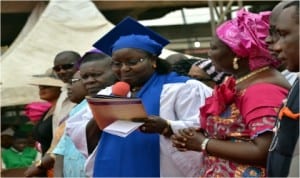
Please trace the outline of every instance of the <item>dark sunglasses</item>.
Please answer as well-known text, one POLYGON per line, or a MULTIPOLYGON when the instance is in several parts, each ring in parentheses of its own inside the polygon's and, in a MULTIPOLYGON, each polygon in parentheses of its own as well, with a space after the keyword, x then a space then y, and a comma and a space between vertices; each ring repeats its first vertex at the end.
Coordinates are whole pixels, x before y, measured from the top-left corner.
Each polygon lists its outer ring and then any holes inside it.
POLYGON ((74 67, 74 64, 61 64, 63 65, 58 65, 53 67, 53 69, 55 72, 59 72, 61 70, 66 70, 70 69, 74 67))

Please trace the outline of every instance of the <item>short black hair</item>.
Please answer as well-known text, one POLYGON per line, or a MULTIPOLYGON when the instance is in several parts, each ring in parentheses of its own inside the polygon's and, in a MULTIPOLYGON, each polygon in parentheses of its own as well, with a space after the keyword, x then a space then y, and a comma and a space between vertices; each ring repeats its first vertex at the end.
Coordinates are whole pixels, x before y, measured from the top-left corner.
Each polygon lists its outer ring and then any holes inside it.
POLYGON ((296 19, 296 23, 299 24, 299 1, 297 0, 296 1, 292 1, 284 6, 283 9, 284 9, 294 6, 296 7, 296 11, 294 15, 295 15, 294 18, 296 19))
POLYGON ((16 130, 14 133, 13 138, 16 139, 28 139, 29 133, 21 130, 16 130))
POLYGON ((157 58, 157 67, 156 69, 157 73, 162 74, 167 74, 171 72, 171 65, 166 61, 160 58, 157 58))
POLYGON ((155 69, 158 74, 167 74, 171 72, 172 70, 171 64, 165 60, 144 50, 138 49, 134 49, 141 52, 145 54, 148 58, 152 58, 156 60, 156 65, 157 65, 156 69, 155 69))
POLYGON ((86 55, 82 57, 81 64, 84 63, 89 62, 96 61, 104 59, 108 59, 111 60, 111 57, 103 53, 87 53, 86 55))
POLYGON ((85 63, 90 62, 102 60, 104 60, 102 61, 106 60, 108 64, 111 64, 111 57, 103 53, 93 52, 87 52, 77 63, 76 65, 79 69, 80 65, 81 65, 85 63))
POLYGON ((173 64, 172 69, 172 70, 180 75, 188 76, 189 71, 191 67, 194 63, 198 61, 198 59, 190 58, 192 59, 183 59, 178 61, 173 64))
POLYGON ((75 61, 74 62, 79 60, 81 57, 79 53, 74 51, 68 50, 67 51, 63 51, 59 53, 55 56, 55 59, 59 57, 60 56, 69 56, 67 57, 73 60, 71 61, 75 61))

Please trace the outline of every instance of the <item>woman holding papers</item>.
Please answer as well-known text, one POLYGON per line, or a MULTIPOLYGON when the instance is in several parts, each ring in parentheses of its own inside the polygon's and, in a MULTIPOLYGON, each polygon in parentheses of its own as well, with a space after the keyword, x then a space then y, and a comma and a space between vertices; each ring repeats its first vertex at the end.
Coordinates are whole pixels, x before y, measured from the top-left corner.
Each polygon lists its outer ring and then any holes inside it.
MULTIPOLYGON (((199 126, 198 116, 199 116, 199 107, 203 105, 205 98, 211 95, 211 89, 199 81, 193 80, 187 77, 179 76, 175 73, 171 72, 169 64, 159 58, 162 48, 170 42, 129 17, 121 22, 114 28, 93 45, 95 47, 112 57, 112 69, 119 79, 128 83, 131 89, 127 96, 140 98, 149 117, 142 120, 145 122, 140 128, 124 138, 104 132, 98 144, 97 153, 94 166, 94 177, 151 177, 168 176, 175 177, 198 176, 198 172, 200 165, 201 155, 191 152, 181 153, 174 149, 169 137, 179 129, 187 127, 199 126)), ((101 94, 111 95, 111 87, 98 92, 101 94)))

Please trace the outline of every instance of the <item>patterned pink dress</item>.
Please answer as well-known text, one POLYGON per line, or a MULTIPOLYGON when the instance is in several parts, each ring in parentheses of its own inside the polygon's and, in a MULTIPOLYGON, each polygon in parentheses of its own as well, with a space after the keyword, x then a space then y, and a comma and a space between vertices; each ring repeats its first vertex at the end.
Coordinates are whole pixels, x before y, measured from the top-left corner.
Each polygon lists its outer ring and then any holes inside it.
MULTIPOLYGON (((287 95, 287 90, 274 84, 266 83, 259 83, 249 86, 248 88, 241 91, 235 91, 235 81, 233 78, 229 78, 224 84, 215 88, 213 95, 206 100, 206 104, 201 109, 201 127, 208 133, 208 137, 223 140, 230 140, 233 142, 247 142, 264 132, 271 131, 274 126, 278 110, 283 100, 287 95)), ((250 165, 243 165, 239 163, 208 155, 204 153, 204 172, 203 177, 266 177, 265 167, 261 167, 250 165)))

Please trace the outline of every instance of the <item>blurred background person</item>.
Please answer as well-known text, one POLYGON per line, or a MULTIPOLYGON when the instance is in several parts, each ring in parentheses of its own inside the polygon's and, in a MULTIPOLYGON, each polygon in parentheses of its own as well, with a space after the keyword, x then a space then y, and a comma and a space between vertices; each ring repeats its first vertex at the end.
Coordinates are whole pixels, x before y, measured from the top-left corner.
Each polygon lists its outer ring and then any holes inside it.
POLYGON ((75 105, 75 103, 71 102, 67 94, 67 83, 69 82, 73 75, 78 69, 75 64, 80 59, 80 55, 74 51, 62 51, 55 56, 54 61, 54 65, 52 68, 58 78, 63 82, 63 86, 61 88, 61 92, 58 99, 57 98, 56 106, 53 112, 52 123, 52 128, 53 136, 51 142, 51 144, 42 158, 37 165, 34 165, 25 172, 26 176, 34 176, 34 174, 40 172, 41 169, 47 170, 47 174, 49 177, 53 177, 53 167, 55 159, 55 156, 51 153, 60 139, 64 130, 65 126, 65 121, 68 117, 68 114, 75 105))
MULTIPOLYGON (((291 1, 283 1, 281 2, 273 8, 270 18, 270 21, 269 34, 266 39, 266 42, 268 46, 268 48, 272 56, 276 59, 278 59, 278 53, 275 51, 274 46, 277 41, 278 41, 280 36, 277 30, 276 29, 276 24, 278 17, 280 14, 284 6, 290 2, 291 1)), ((295 72, 291 72, 286 69, 286 61, 281 61, 282 63, 278 68, 278 69, 285 77, 289 82, 292 86, 293 84, 297 78, 297 73, 295 72)))
POLYGON ((182 60, 186 60, 189 59, 187 56, 181 53, 174 53, 176 54, 172 54, 166 57, 165 60, 172 66, 177 62, 182 60))
MULTIPOLYGON (((70 137, 66 133, 65 129, 63 135, 55 147, 52 153, 56 155, 55 159, 54 170, 54 177, 86 177, 84 168, 85 158, 76 148, 70 137)), ((67 87, 68 92, 68 96, 71 102, 79 104, 83 99, 84 101, 86 94, 87 96, 87 91, 84 86, 78 70, 72 78, 69 83, 67 87)), ((71 119, 71 115, 81 106, 76 105, 70 112, 69 116, 71 119)), ((66 124, 68 124, 68 120, 67 122, 66 124)))
POLYGON ((75 65, 78 60, 80 60, 81 56, 77 52, 73 51, 62 51, 55 56, 54 60, 54 64, 52 68, 60 80, 62 80, 65 85, 61 87, 61 93, 57 102, 56 105, 57 106, 54 112, 53 119, 53 132, 54 134, 56 128, 58 127, 61 122, 61 120, 67 116, 70 111, 75 105, 75 103, 72 103, 69 99, 67 95, 67 90, 66 88, 67 84, 70 80, 76 71, 78 70, 75 65))
MULTIPOLYGON (((59 97, 61 92, 61 87, 65 85, 64 84, 56 75, 52 69, 48 69, 45 74, 40 75, 36 75, 31 79, 30 84, 35 85, 39 87, 39 91, 40 99, 44 100, 50 103, 51 107, 46 111, 42 117, 42 119, 37 122, 33 129, 33 133, 32 135, 35 140, 40 144, 41 148, 42 156, 44 156, 46 152, 49 148, 50 147, 53 136, 53 129, 52 131, 53 126, 52 119, 54 111, 56 107, 56 103, 59 97)), ((31 166, 37 169, 35 170, 38 170, 38 174, 43 174, 45 177, 45 170, 41 168, 41 160, 31 166)))
POLYGON ((24 132, 18 131, 17 130, 14 134, 13 138, 13 142, 11 146, 7 149, 3 150, 1 150, 2 161, 2 169, 6 169, 23 168, 29 167, 31 164, 40 158, 40 155, 36 149, 32 147, 28 146, 28 134, 24 132))
POLYGON ((42 155, 44 155, 50 146, 52 138, 52 119, 53 113, 56 107, 56 103, 59 97, 61 92, 61 87, 65 84, 60 80, 59 80, 55 74, 52 70, 53 69, 48 69, 45 74, 39 75, 35 75, 30 82, 30 84, 39 86, 39 91, 40 99, 47 101, 52 104, 48 111, 45 112, 43 117, 42 118, 35 126, 33 130, 33 136, 37 142, 38 141, 41 145, 42 153, 42 155))
POLYGON ((279 112, 277 121, 274 130, 273 140, 269 149, 268 164, 267 163, 268 176, 273 177, 299 177, 299 121, 300 115, 299 110, 299 1, 287 1, 279 4, 274 8, 275 14, 279 15, 275 21, 275 31, 278 38, 273 44, 273 51, 276 53, 279 60, 286 64, 286 69, 290 72, 297 72, 297 78, 289 92, 287 99, 283 101, 283 104, 279 112))
POLYGON ((198 80, 204 83, 212 88, 214 88, 215 85, 221 84, 228 75, 223 72, 217 72, 210 59, 199 59, 191 66, 189 71, 188 74, 189 76, 198 80))
POLYGON ((69 119, 67 120, 65 132, 61 140, 53 152, 54 154, 60 155, 56 161, 55 166, 55 176, 76 177, 85 177, 86 174, 92 176, 93 162, 86 166, 87 171, 84 170, 86 160, 93 151, 99 140, 101 133, 89 109, 87 102, 83 97, 86 95, 91 96, 95 96, 97 92, 112 84, 117 80, 111 69, 111 58, 98 50, 94 49, 84 54, 77 66, 80 70, 80 76, 73 76, 76 81, 75 86, 72 85, 73 90, 72 95, 75 94, 75 87, 84 87, 87 92, 84 96, 82 91, 77 97, 77 103, 80 99, 84 99, 70 113, 69 119))
MULTIPOLYGON (((84 162, 92 152, 97 144, 101 134, 101 132, 95 122, 86 100, 84 98, 70 113, 70 117, 67 121, 64 136, 53 153, 63 156, 64 162, 61 157, 55 165, 55 176, 62 176, 60 175, 68 176, 83 177, 87 174, 84 170, 84 162), (72 164, 72 162, 77 160, 76 164, 72 164), (79 159, 74 160, 74 156, 79 159), (69 149, 73 150, 71 153, 69 149), (77 170, 74 170, 75 166, 77 170)), ((77 66, 80 71, 80 77, 81 79, 77 85, 83 84, 87 92, 87 96, 95 96, 99 90, 104 89, 106 86, 111 85, 117 80, 111 69, 111 58, 98 50, 94 49, 84 54, 77 66)), ((86 168, 88 172, 92 172, 92 167, 87 166, 86 168)), ((92 173, 88 174, 92 176, 92 173)))
POLYGON ((184 76, 188 76, 188 73, 191 67, 194 62, 199 61, 196 59, 182 59, 184 60, 180 60, 176 62, 172 65, 172 71, 173 71, 180 75, 184 76))

